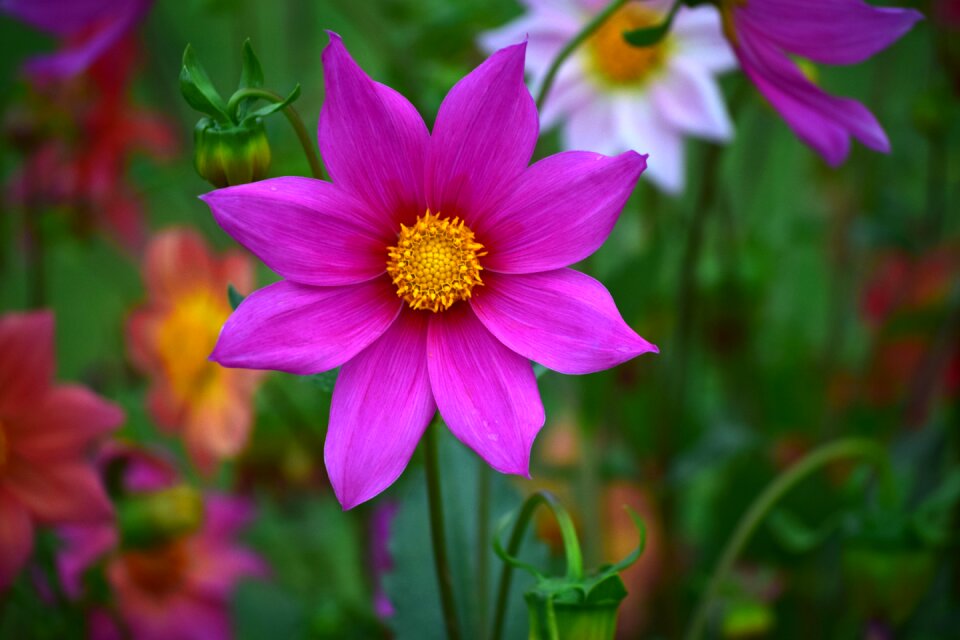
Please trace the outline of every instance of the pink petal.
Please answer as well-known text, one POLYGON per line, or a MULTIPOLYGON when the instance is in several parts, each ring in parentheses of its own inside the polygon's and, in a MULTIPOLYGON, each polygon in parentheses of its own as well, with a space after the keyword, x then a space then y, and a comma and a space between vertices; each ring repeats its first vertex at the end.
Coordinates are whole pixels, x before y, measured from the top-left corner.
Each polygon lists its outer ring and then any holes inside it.
POLYGON ((523 275, 488 274, 485 279, 487 285, 476 290, 470 304, 478 318, 495 337, 512 350, 551 369, 567 374, 585 374, 608 369, 645 352, 658 352, 658 348, 640 337, 624 322, 611 296, 603 285, 589 276, 570 269, 523 275))
POLYGON ((28 513, 20 504, 5 494, 0 487, 0 594, 13 582, 20 570, 27 563, 33 548, 33 526, 28 513))
POLYGON ((819 0, 801 3, 791 0, 765 0, 761 2, 749 2, 735 9, 737 27, 745 25, 775 45, 797 55, 820 63, 845 65, 862 62, 889 46, 910 30, 915 23, 924 17, 920 12, 910 9, 873 7, 862 0, 819 0))
POLYGON ((371 80, 353 60, 337 34, 330 32, 330 42, 323 54, 326 97, 321 112, 318 132, 320 147, 334 184, 364 200, 370 206, 363 215, 381 228, 398 232, 400 221, 409 223, 426 210, 423 192, 423 168, 429 137, 428 131, 420 115, 408 100, 392 89, 371 80))
POLYGON ((28 313, 10 313, 0 316, 0 412, 14 412, 22 408, 29 409, 29 402, 45 391, 51 382, 54 371, 54 315, 47 310, 28 313))
POLYGON ((116 429, 124 421, 124 413, 119 407, 103 399, 87 389, 76 385, 68 385, 52 389, 34 404, 31 410, 21 412, 6 426, 14 437, 12 447, 17 453, 42 465, 51 459, 82 456, 85 448, 97 438, 116 429))
POLYGON ((99 478, 92 465, 81 462, 75 462, 40 465, 16 457, 7 460, 2 487, 19 501, 37 519, 46 524, 59 524, 77 522, 94 522, 111 517, 112 508, 99 478))
POLYGON ((520 177, 510 195, 477 231, 477 235, 488 248, 489 254, 482 263, 485 268, 506 273, 527 273, 555 269, 582 260, 596 251, 610 233, 646 164, 645 157, 632 152, 611 158, 588 152, 564 152, 537 162, 520 177))
POLYGON ((528 476, 530 451, 534 438, 544 423, 545 415, 530 362, 503 345, 483 326, 467 304, 458 304, 445 312, 431 316, 428 337, 428 360, 431 386, 441 415, 453 433, 499 472, 528 476))
POLYGON ((232 237, 255 254, 269 267, 287 279, 304 284, 323 286, 352 284, 371 279, 385 271, 387 243, 395 240, 395 234, 385 225, 377 226, 369 220, 367 206, 332 184, 307 178, 282 177, 217 190, 200 197, 210 206, 215 219, 232 237))
POLYGON ((436 407, 431 393, 426 358, 427 313, 404 309, 387 332, 365 350, 342 367, 334 389, 324 455, 328 475, 337 497, 344 509, 349 509, 376 496, 394 482, 405 468, 436 407))
POLYGON ((400 310, 402 303, 388 277, 384 276, 356 285, 337 287, 314 287, 283 281, 268 286, 255 292, 245 299, 225 324, 211 358, 224 366, 254 369, 269 369, 304 375, 316 373, 334 368, 349 360, 381 336, 393 322, 400 310))
POLYGON ((427 203, 431 211, 450 217, 459 216, 472 226, 504 195, 504 188, 525 170, 532 156, 538 133, 537 109, 523 79, 525 43, 499 50, 454 86, 441 104, 430 141, 425 174, 427 203))
POLYGON ((874 116, 860 103, 855 100, 831 96, 808 80, 787 56, 767 42, 763 34, 738 27, 740 41, 737 52, 744 70, 759 90, 769 101, 799 138, 819 153, 832 167, 841 164, 849 153, 851 135, 875 151, 888 152, 890 147, 886 135, 874 116))

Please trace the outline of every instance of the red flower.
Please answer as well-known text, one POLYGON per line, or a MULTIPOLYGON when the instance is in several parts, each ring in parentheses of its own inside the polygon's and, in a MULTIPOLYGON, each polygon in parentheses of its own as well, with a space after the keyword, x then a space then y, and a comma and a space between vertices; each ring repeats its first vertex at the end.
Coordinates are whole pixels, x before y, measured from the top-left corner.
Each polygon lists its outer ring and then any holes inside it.
POLYGON ((86 457, 87 448, 94 440, 118 426, 124 419, 120 409, 79 385, 52 385, 55 364, 53 348, 54 320, 50 311, 26 314, 10 314, 0 317, 0 590, 8 586, 27 560, 32 550, 34 527, 38 524, 58 524, 93 521, 111 516, 112 507, 93 466, 86 457))

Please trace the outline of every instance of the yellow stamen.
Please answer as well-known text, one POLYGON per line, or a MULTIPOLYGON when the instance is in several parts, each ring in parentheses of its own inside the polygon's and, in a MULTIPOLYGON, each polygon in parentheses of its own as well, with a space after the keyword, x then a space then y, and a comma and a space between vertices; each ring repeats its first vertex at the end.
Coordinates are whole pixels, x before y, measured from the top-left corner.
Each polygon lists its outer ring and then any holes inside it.
POLYGON ((387 271, 397 288, 397 294, 416 310, 428 309, 434 312, 446 310, 457 301, 469 299, 474 286, 482 285, 479 258, 486 255, 483 245, 475 241, 474 233, 458 218, 442 218, 427 211, 425 215, 418 218, 412 227, 401 226, 397 245, 388 249, 387 271))
POLYGON ((626 42, 623 37, 624 32, 656 26, 660 24, 666 17, 636 2, 632 2, 625 5, 604 22, 600 28, 589 39, 587 49, 593 69, 604 83, 621 86, 642 84, 651 74, 661 68, 667 56, 668 36, 655 45, 648 47, 635 47, 626 42))

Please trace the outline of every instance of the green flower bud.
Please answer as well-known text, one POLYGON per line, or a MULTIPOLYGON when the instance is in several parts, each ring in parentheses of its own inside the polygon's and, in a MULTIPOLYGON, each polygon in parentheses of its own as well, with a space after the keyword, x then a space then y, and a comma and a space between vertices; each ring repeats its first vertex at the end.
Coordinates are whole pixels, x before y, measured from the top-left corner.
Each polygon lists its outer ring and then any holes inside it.
POLYGON ((879 618, 899 625, 910 616, 930 586, 936 570, 936 556, 932 550, 904 545, 882 545, 863 542, 850 544, 843 550, 842 559, 843 572, 853 606, 863 619, 879 618))
POLYGON ((118 521, 124 547, 145 547, 160 544, 196 530, 201 525, 203 518, 203 502, 199 493, 192 487, 185 485, 179 485, 147 494, 132 494, 125 497, 118 504, 118 521))
POLYGON ((267 176, 271 159, 271 152, 262 119, 258 117, 247 119, 237 125, 222 125, 210 118, 202 118, 194 129, 194 156, 195 166, 200 176, 218 188, 243 184, 260 180, 267 176))
MULTIPOLYGON (((618 575, 612 574, 588 591, 580 584, 570 584, 568 590, 555 592, 550 589, 535 588, 525 594, 529 616, 529 640, 613 640, 616 630, 619 605, 627 593, 622 581, 618 575)), ((556 588, 556 580, 549 580, 556 588)))

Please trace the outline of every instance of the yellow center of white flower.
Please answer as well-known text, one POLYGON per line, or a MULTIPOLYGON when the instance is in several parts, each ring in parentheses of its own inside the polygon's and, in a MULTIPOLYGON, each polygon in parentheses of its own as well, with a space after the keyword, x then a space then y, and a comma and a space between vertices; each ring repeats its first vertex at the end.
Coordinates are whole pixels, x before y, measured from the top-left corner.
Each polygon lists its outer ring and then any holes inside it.
POLYGON ((474 286, 482 285, 479 258, 486 255, 483 245, 475 241, 474 233, 458 218, 443 218, 428 211, 418 218, 412 227, 402 225, 396 245, 388 249, 387 271, 397 288, 397 294, 416 310, 426 309, 436 312, 446 310, 457 301, 469 299, 474 286))
POLYGON ((604 22, 588 41, 587 50, 593 70, 604 83, 618 86, 642 84, 651 74, 662 67, 667 55, 668 36, 653 46, 647 47, 634 47, 624 40, 623 33, 659 25, 666 17, 637 2, 632 2, 625 5, 604 22))
POLYGON ((207 359, 217 340, 221 327, 231 312, 224 295, 217 295, 205 289, 199 289, 194 293, 188 294, 177 300, 158 327, 157 340, 157 350, 167 378, 176 397, 183 401, 198 400, 216 389, 216 382, 222 371, 220 367, 207 359))
POLYGON ((8 457, 8 444, 4 429, 3 421, 0 419, 0 470, 2 470, 6 464, 8 457))

